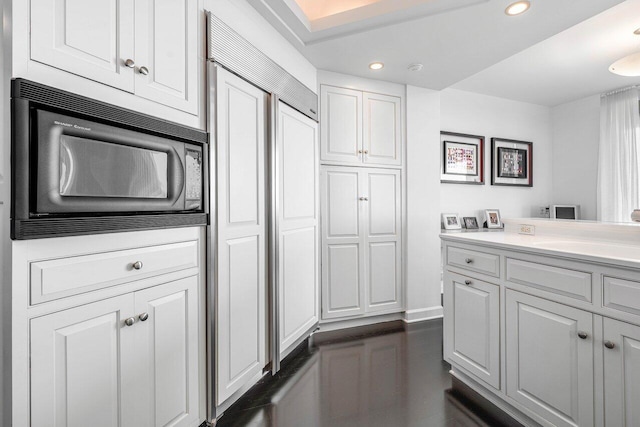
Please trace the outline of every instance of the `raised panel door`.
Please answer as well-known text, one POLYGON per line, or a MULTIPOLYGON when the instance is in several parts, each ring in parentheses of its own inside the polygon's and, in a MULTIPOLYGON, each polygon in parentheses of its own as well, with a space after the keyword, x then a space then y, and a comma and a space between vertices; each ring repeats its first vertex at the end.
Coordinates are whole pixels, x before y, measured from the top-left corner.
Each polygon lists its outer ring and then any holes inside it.
POLYGON ((500 301, 500 291, 499 286, 446 271, 444 279, 444 307, 446 314, 444 328, 444 347, 445 359, 462 367, 467 371, 496 389, 500 389, 500 301))
POLYGON ((278 237, 278 279, 277 287, 279 306, 279 354, 273 357, 284 358, 295 345, 300 340, 316 325, 319 319, 319 236, 318 232, 319 200, 319 181, 317 124, 292 108, 280 103, 278 109, 278 133, 276 150, 280 160, 277 171, 279 204, 278 237))
POLYGON ((321 85, 321 111, 320 115, 321 131, 321 160, 336 163, 354 165, 361 165, 363 152, 362 131, 362 92, 344 88, 321 85))
POLYGON ((265 181, 266 93, 219 67, 216 70, 217 87, 216 96, 216 109, 217 191, 211 195, 217 198, 217 273, 215 286, 217 306, 215 310, 216 320, 216 406, 223 403, 260 373, 266 364, 266 238, 265 181))
POLYGON ((136 0, 135 45, 135 91, 136 95, 185 111, 197 115, 198 107, 198 7, 197 0, 136 0))
POLYGON ((361 205, 362 178, 361 171, 356 168, 334 167, 323 167, 321 171, 322 243, 322 315, 323 319, 364 314, 365 310, 364 295, 364 238, 361 205))
POLYGON ((134 88, 133 69, 124 65, 127 58, 135 61, 134 50, 134 2, 121 0, 30 0, 30 37, 31 59, 95 81, 128 91, 133 92, 134 88))
POLYGON ((402 136, 401 113, 401 100, 397 97, 364 92, 363 97, 363 158, 365 164, 398 166, 402 164, 402 136))
POLYGON ((604 318, 604 341, 613 344, 613 348, 604 347, 604 384, 605 426, 640 426, 640 408, 638 404, 640 400, 640 327, 611 319, 604 318))
POLYGON ((198 276, 192 276, 135 293, 136 333, 136 358, 139 362, 136 380, 132 385, 138 387, 139 405, 142 414, 138 426, 193 426, 199 421, 198 377, 202 374, 198 368, 199 345, 198 340, 198 276))
POLYGON ((401 206, 400 171, 394 170, 374 169, 362 171, 362 181, 366 186, 362 193, 365 199, 360 201, 361 208, 365 213, 364 217, 366 233, 366 264, 367 304, 366 310, 370 312, 389 311, 396 311, 402 307, 401 234, 401 206))
POLYGON ((138 410, 135 403, 138 397, 132 387, 137 378, 136 365, 137 356, 134 352, 135 328, 124 325, 124 319, 134 315, 133 295, 128 294, 33 319, 30 324, 31 388, 31 426, 75 427, 94 426, 103 427, 138 426, 137 420, 138 410))
POLYGON ((576 426, 585 427, 594 425, 594 388, 593 317, 591 313, 507 289, 506 298, 506 363, 507 395, 557 426, 576 426), (585 339, 579 338, 579 334, 587 334, 585 339))

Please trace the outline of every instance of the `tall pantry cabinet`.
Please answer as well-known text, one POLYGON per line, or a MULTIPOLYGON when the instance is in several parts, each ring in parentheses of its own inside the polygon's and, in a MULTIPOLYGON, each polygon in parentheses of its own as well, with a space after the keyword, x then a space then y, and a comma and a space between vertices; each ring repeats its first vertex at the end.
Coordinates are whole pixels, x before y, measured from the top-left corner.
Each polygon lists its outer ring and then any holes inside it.
POLYGON ((382 94, 379 85, 368 86, 364 79, 360 85, 352 85, 352 79, 344 81, 344 85, 331 73, 330 84, 320 84, 321 159, 322 277, 322 323, 401 312, 403 308, 403 270, 402 263, 403 241, 403 155, 403 93, 397 90, 382 94))

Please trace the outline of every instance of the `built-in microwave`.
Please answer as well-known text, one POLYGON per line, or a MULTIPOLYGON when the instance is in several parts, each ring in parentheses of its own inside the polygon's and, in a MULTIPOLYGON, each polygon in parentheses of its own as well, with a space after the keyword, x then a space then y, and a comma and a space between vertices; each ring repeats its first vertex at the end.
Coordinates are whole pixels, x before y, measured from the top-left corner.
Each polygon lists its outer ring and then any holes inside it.
POLYGON ((11 237, 18 240, 49 237, 200 225, 207 225, 207 133, 21 79, 12 81, 12 184, 11 237))

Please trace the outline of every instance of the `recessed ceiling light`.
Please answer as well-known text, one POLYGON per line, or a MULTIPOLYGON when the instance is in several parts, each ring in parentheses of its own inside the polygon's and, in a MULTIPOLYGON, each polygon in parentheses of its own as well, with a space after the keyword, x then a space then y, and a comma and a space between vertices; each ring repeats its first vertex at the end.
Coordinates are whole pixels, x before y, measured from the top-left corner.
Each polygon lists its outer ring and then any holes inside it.
POLYGON ((384 66, 385 65, 381 62, 373 62, 369 64, 369 68, 372 70, 379 70, 383 68, 384 66))
POLYGON ((522 1, 518 1, 509 5, 505 10, 505 13, 510 16, 513 16, 521 14, 527 11, 530 7, 530 1, 526 0, 522 1))
POLYGON ((407 68, 408 70, 413 72, 417 72, 422 70, 424 66, 420 63, 412 63, 414 64, 410 64, 407 68))
POLYGON ((623 76, 640 76, 640 52, 639 52, 626 56, 620 59, 614 63, 609 67, 609 71, 615 74, 623 76))
POLYGON ((633 33, 636 35, 640 35, 640 28, 636 29, 633 33))

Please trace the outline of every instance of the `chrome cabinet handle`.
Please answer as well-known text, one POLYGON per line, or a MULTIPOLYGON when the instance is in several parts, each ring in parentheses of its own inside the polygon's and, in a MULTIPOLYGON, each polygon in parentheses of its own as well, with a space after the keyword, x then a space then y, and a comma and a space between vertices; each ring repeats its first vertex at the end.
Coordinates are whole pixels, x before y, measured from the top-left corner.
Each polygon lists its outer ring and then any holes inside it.
POLYGON ((588 338, 588 334, 585 332, 581 331, 579 332, 578 333, 578 337, 583 340, 588 338))
POLYGON ((364 150, 363 152, 364 154, 368 154, 368 150, 364 150))
POLYGON ((141 261, 137 261, 132 264, 133 269, 137 270, 141 270, 143 266, 143 263, 141 261))
POLYGON ((466 258, 465 261, 465 263, 470 264, 473 262, 473 259, 469 258, 466 258))
POLYGON ((363 152, 363 150, 358 150, 358 154, 362 154, 363 152))
POLYGON ((470 280, 466 280, 465 279, 464 284, 468 286, 472 284, 472 281, 470 280))
POLYGON ((149 318, 149 314, 145 312, 146 313, 143 313, 138 316, 139 320, 143 322, 147 320, 149 318))
POLYGON ((126 59, 124 62, 124 65, 129 68, 133 68, 135 67, 135 63, 134 60, 130 59, 126 59))
POLYGON ((615 344, 612 342, 607 340, 607 341, 604 342, 604 346, 609 349, 613 349, 615 348, 615 344))
POLYGON ((149 73, 149 69, 147 67, 143 66, 139 68, 139 73, 143 75, 148 75, 149 73))
POLYGON ((358 199, 361 201, 368 201, 368 197, 363 197, 365 196, 361 197, 358 199))
POLYGON ((136 321, 137 320, 133 317, 131 317, 124 320, 124 324, 129 327, 133 325, 136 321))

